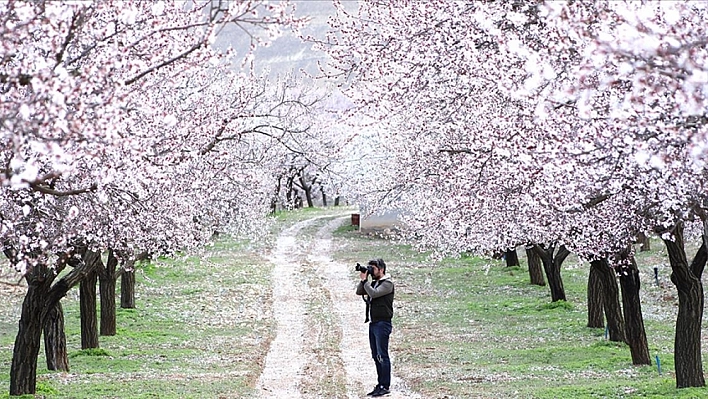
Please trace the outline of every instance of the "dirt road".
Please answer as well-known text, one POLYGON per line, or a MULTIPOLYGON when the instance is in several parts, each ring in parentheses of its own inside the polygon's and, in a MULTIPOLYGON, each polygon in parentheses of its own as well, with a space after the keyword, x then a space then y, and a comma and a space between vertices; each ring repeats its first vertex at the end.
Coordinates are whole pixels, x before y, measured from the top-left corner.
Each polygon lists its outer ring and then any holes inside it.
MULTIPOLYGON (((273 308, 277 326, 277 332, 266 357, 264 369, 257 382, 258 397, 264 399, 361 398, 376 385, 375 367, 370 355, 368 340, 368 327, 363 321, 364 304, 354 293, 357 275, 352 271, 352 265, 340 264, 332 260, 331 253, 333 247, 332 232, 347 220, 348 216, 337 215, 319 217, 300 222, 281 233, 271 257, 274 266, 272 274, 273 290, 273 308)), ((395 358, 393 358, 392 392, 387 398, 398 399, 419 398, 418 395, 407 390, 403 381, 395 376, 395 358)), ((393 339, 390 346, 395 347, 393 339)))

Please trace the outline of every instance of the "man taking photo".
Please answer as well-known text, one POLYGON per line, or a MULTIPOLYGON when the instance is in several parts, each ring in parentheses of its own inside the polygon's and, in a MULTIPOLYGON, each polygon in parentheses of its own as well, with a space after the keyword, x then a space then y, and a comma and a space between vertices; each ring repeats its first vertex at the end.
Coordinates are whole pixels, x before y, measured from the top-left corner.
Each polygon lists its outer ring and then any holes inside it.
POLYGON ((357 286, 356 295, 362 295, 367 304, 367 314, 366 321, 370 321, 369 326, 369 339, 372 356, 375 362, 378 378, 378 383, 373 391, 369 392, 367 396, 377 397, 386 395, 390 393, 391 372, 391 365, 388 352, 389 338, 392 331, 392 326, 394 291, 394 284, 386 275, 386 265, 382 258, 368 261, 368 269, 360 272, 360 282, 357 286), (368 278, 369 274, 372 278, 370 284, 368 278))

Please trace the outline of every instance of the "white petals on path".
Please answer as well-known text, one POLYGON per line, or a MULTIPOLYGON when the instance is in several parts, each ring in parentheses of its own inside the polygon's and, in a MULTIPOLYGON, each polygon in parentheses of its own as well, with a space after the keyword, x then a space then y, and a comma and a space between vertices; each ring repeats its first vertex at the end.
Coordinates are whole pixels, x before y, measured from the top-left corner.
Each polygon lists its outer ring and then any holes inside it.
MULTIPOLYGON (((353 265, 340 264, 332 260, 332 232, 349 219, 349 215, 332 219, 319 229, 314 239, 299 233, 320 219, 336 217, 326 216, 301 221, 285 231, 278 237, 277 246, 271 259, 274 264, 273 273, 273 308, 277 326, 276 334, 265 360, 265 367, 257 383, 258 397, 262 399, 296 399, 311 398, 312 394, 304 396, 301 390, 304 379, 314 378, 307 375, 309 368, 305 367, 308 358, 306 340, 309 335, 306 329, 306 318, 307 300, 312 298, 307 281, 314 278, 323 279, 323 285, 329 292, 321 293, 330 297, 330 309, 325 311, 333 312, 338 325, 329 327, 341 330, 339 352, 326 355, 339 359, 344 366, 346 386, 346 398, 361 398, 376 385, 375 366, 370 354, 368 339, 368 325, 364 323, 364 303, 354 292, 358 275, 353 272, 353 265), (314 266, 303 268, 303 264, 314 266)), ((393 370, 391 399, 412 399, 420 397, 404 388, 405 384, 395 376, 395 356, 392 354, 393 370)), ((395 344, 393 336, 391 346, 395 348, 395 344)))
POLYGON ((297 236, 300 231, 308 225, 313 223, 316 219, 311 219, 296 224, 282 232, 277 241, 277 245, 271 260, 275 264, 272 273, 273 295, 273 312, 277 326, 276 335, 266 356, 264 369, 257 383, 257 388, 260 398, 265 399, 275 398, 290 399, 301 399, 300 386, 302 375, 302 369, 306 359, 303 353, 305 308, 305 297, 297 285, 303 281, 300 275, 300 257, 297 236))

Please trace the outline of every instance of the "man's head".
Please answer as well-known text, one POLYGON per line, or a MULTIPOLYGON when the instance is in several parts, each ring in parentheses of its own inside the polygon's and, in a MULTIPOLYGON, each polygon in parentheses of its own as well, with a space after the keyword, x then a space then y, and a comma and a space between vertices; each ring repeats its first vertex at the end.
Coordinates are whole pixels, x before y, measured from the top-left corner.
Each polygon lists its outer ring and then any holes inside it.
POLYGON ((372 266, 373 270, 373 276, 371 276, 375 279, 379 279, 385 275, 386 269, 386 265, 383 259, 379 258, 378 259, 370 260, 368 263, 369 266, 372 266))

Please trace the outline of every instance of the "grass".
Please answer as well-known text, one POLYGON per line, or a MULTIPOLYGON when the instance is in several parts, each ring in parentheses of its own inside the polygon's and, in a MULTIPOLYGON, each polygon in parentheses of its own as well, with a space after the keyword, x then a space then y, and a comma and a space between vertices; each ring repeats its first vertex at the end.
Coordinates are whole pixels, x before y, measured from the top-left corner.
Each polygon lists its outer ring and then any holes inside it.
MULTIPOLYGON (((548 288, 529 285, 524 256, 521 267, 504 267, 503 262, 467 256, 435 262, 407 246, 360 234, 356 228, 346 225, 334 231, 335 259, 351 265, 353 282, 356 278, 354 263, 382 257, 396 284, 395 320, 391 348, 395 373, 423 398, 707 398, 708 389, 676 389, 673 371, 673 339, 677 299, 662 243, 652 243, 654 252, 638 254, 642 283, 642 305, 651 356, 661 358, 662 374, 653 366, 633 367, 627 345, 606 341, 604 330, 586 328, 586 285, 589 266, 570 256, 561 271, 568 301, 551 303, 548 288), (659 269, 659 285, 654 282, 653 267, 659 269)), ((137 309, 117 309, 117 336, 100 338, 100 349, 81 350, 78 302, 78 290, 72 290, 63 301, 71 373, 46 372, 42 348, 38 366, 37 398, 250 398, 275 328, 271 308, 270 264, 262 255, 265 247, 221 238, 200 256, 182 256, 140 264, 136 276, 137 309)), ((324 296, 309 304, 308 334, 316 338, 311 349, 317 378, 304 384, 309 397, 345 397, 346 381, 328 377, 329 370, 341 369, 341 363, 327 355, 337 350, 341 330, 326 327, 336 325, 331 313, 314 311, 329 305, 324 296)), ((0 384, 9 388, 9 370, 23 292, 21 288, 0 285, 3 297, 0 314, 0 384)), ((301 210, 275 215, 274 233, 300 220, 333 215, 333 210, 301 210)), ((311 289, 322 290, 317 279, 308 280, 311 289)), ((303 229, 304 236, 314 236, 315 225, 303 229)))
MULTIPOLYGON (((100 349, 80 350, 80 325, 77 290, 72 290, 63 301, 71 373, 46 371, 43 348, 38 362, 37 393, 38 397, 67 398, 226 398, 247 397, 253 394, 254 381, 262 370, 259 362, 267 351, 274 330, 269 311, 270 292, 269 280, 270 264, 248 245, 223 238, 206 250, 203 257, 184 256, 173 259, 163 259, 139 265, 136 272, 136 309, 117 309, 117 330, 116 336, 100 337, 100 349)), ((0 355, 1 363, 0 384, 9 388, 9 371, 19 309, 16 303, 2 313, 15 323, 0 324, 0 355)))
MULTIPOLYGON (((65 327, 70 367, 70 373, 46 371, 43 347, 38 360, 37 397, 70 398, 243 398, 253 396, 255 383, 263 366, 262 362, 276 331, 270 305, 271 296, 270 275, 272 266, 264 256, 272 241, 254 243, 236 242, 223 236, 199 254, 179 256, 138 264, 136 274, 136 309, 117 309, 117 335, 100 338, 100 349, 81 350, 78 289, 71 290, 62 302, 65 313, 65 327)), ((0 307, 0 383, 7 397, 12 352, 25 288, 1 285, 3 300, 0 307)), ((350 208, 339 208, 335 210, 307 209, 280 213, 273 218, 273 234, 301 220, 344 212, 350 208)), ((336 347, 336 337, 327 331, 322 331, 321 351, 324 355, 336 347)), ((2 281, 17 281, 16 275, 2 276, 2 281)), ((313 235, 315 229, 305 228, 304 235, 313 235)), ((343 382, 334 392, 345 386, 343 382)))
POLYGON ((708 396, 708 388, 676 390, 673 372, 673 336, 676 308, 674 288, 668 280, 670 271, 661 242, 654 243, 655 252, 638 254, 643 284, 641 294, 645 310, 645 324, 652 358, 658 355, 661 361, 662 375, 655 366, 632 366, 629 349, 625 344, 606 341, 603 329, 586 328, 586 288, 589 266, 571 257, 566 261, 562 274, 568 302, 551 303, 548 288, 530 285, 524 257, 521 267, 506 268, 503 262, 464 256, 435 263, 408 247, 372 237, 362 236, 345 226, 336 231, 336 238, 343 244, 336 255, 338 260, 350 263, 378 257, 385 259, 397 288, 392 351, 395 372, 409 382, 412 389, 426 398, 695 398, 708 396), (659 285, 653 284, 653 268, 657 264, 662 272, 659 285))

